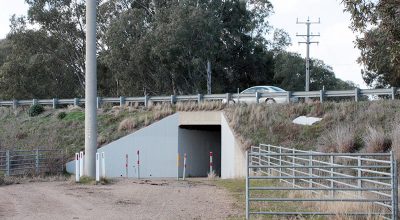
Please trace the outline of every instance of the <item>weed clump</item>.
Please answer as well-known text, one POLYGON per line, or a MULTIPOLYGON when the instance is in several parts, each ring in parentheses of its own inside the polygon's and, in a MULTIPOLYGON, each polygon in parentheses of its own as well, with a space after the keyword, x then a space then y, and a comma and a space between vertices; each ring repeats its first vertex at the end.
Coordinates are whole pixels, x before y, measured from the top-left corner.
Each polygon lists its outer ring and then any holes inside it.
POLYGON ((57 118, 61 120, 65 118, 67 115, 67 113, 65 112, 60 112, 57 114, 57 118))
POLYGON ((136 120, 135 122, 134 118, 127 118, 125 119, 119 124, 118 131, 132 131, 136 126, 136 120))
POLYGON ((39 104, 34 104, 36 105, 33 105, 29 108, 28 113, 28 114, 30 117, 34 117, 39 115, 44 112, 44 108, 43 106, 39 104))

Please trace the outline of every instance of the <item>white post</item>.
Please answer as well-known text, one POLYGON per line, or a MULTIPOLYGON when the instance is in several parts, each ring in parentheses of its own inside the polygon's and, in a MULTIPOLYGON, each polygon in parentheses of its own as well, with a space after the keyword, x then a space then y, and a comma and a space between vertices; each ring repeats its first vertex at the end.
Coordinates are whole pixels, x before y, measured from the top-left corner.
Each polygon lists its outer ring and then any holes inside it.
POLYGON ((100 157, 99 153, 96 153, 96 182, 99 182, 100 180, 100 160, 99 155, 100 157))
POLYGON ((179 174, 180 160, 180 155, 178 152, 177 157, 177 180, 179 180, 179 174))
POLYGON ((101 155, 102 162, 101 160, 102 164, 101 166, 102 168, 102 177, 105 178, 106 177, 105 164, 105 152, 102 152, 101 155))
POLYGON ((79 182, 80 180, 80 157, 79 153, 76 153, 75 158, 76 159, 75 162, 75 182, 79 182))
POLYGON ((140 179, 140 153, 138 149, 137 154, 137 178, 140 179))
POLYGON ((210 170, 210 174, 214 173, 213 172, 213 152, 210 152, 209 154, 210 158, 210 162, 209 166, 210 170))
POLYGON ((182 162, 184 162, 183 166, 184 164, 183 169, 183 180, 185 180, 186 172, 186 166, 187 156, 185 152, 184 157, 184 161, 182 162))
POLYGON ((86 156, 85 169, 85 175, 91 177, 95 177, 95 155, 97 151, 97 79, 96 36, 96 14, 97 0, 86 0, 86 49, 85 82, 85 152, 86 156))
POLYGON ((81 178, 83 176, 84 164, 84 153, 82 150, 80 153, 80 161, 79 165, 80 169, 79 174, 81 178))

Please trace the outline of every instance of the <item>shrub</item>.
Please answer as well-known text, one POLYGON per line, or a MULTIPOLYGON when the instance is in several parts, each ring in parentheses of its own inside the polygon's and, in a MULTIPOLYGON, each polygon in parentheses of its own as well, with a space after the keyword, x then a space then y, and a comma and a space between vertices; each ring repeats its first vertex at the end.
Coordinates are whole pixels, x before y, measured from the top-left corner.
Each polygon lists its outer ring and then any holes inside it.
POLYGON ((57 114, 57 118, 61 120, 62 119, 64 119, 67 115, 67 113, 65 112, 60 112, 57 114))
POLYGON ((366 152, 370 153, 374 153, 385 152, 390 146, 390 142, 386 136, 383 130, 384 129, 377 129, 372 127, 368 127, 367 131, 363 139, 365 144, 365 148, 366 152))
POLYGON ((28 113, 28 114, 30 117, 34 117, 41 114, 43 111, 44 113, 44 108, 43 106, 39 104, 34 104, 36 105, 33 105, 29 108, 28 113))

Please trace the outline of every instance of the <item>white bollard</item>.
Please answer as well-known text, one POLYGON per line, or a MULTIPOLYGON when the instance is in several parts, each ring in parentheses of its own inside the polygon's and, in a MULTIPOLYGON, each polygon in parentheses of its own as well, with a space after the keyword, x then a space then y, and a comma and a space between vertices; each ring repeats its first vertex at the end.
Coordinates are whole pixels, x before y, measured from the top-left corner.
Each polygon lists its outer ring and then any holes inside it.
POLYGON ((96 182, 99 182, 100 180, 100 160, 99 155, 100 157, 99 153, 96 153, 96 182))
POLYGON ((105 152, 102 152, 101 155, 101 161, 102 159, 101 163, 103 164, 101 164, 102 170, 102 177, 105 178, 106 177, 105 164, 105 152))
POLYGON ((137 152, 137 178, 140 179, 140 163, 139 150, 137 152))
POLYGON ((75 181, 78 182, 80 181, 80 157, 79 153, 76 153, 75 158, 76 159, 75 164, 75 181))
POLYGON ((84 153, 82 150, 80 153, 80 177, 84 176, 83 175, 83 171, 84 173, 83 169, 84 171, 84 153))
POLYGON ((183 166, 184 164, 183 169, 183 180, 185 180, 186 172, 186 166, 187 156, 185 152, 184 157, 184 161, 182 162, 184 162, 183 166))
POLYGON ((179 174, 180 160, 180 155, 178 152, 177 159, 177 180, 179 180, 179 174))
POLYGON ((210 162, 209 166, 210 170, 210 174, 214 173, 213 172, 213 152, 210 152, 209 154, 210 158, 210 162))

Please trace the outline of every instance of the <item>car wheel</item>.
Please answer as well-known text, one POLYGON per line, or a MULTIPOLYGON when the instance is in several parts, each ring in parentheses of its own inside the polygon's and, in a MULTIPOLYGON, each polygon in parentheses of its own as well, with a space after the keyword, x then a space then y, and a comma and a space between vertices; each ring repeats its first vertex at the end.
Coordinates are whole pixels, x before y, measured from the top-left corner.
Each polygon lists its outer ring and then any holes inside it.
POLYGON ((271 104, 275 103, 275 100, 273 99, 268 99, 264 102, 266 102, 266 104, 271 104))

